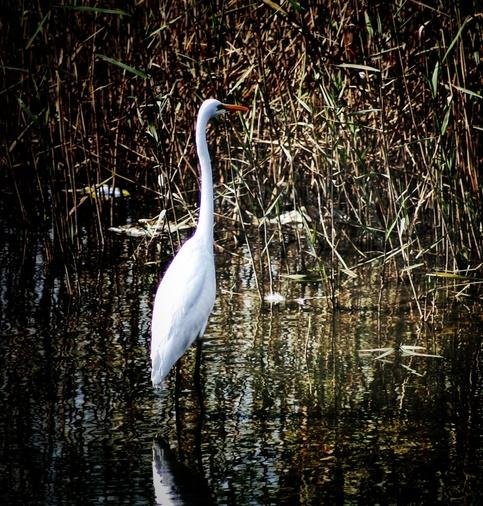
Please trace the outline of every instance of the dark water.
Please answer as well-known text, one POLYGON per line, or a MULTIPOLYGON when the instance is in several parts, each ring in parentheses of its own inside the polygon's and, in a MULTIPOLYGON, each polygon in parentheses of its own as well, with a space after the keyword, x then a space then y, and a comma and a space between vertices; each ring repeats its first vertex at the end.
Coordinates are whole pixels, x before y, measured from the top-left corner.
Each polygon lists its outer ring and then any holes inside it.
POLYGON ((43 236, 4 225, 1 259, 0 424, 1 504, 378 504, 478 504, 481 485, 481 313, 472 306, 452 303, 434 311, 432 321, 422 324, 404 286, 388 284, 383 293, 383 303, 378 312, 378 276, 368 271, 343 289, 341 310, 331 311, 321 285, 280 281, 276 288, 288 299, 277 306, 260 301, 248 253, 241 247, 233 258, 226 253, 218 253, 218 297, 203 346, 201 374, 202 393, 197 392, 194 380, 194 349, 182 359, 177 384, 174 370, 162 392, 154 392, 150 385, 148 354, 150 311, 159 268, 145 264, 139 249, 140 240, 109 239, 104 251, 78 264, 69 284, 81 290, 69 295, 65 266, 47 261, 43 236), (359 349, 417 344, 444 358, 406 356, 397 350, 381 360, 359 354, 359 349))

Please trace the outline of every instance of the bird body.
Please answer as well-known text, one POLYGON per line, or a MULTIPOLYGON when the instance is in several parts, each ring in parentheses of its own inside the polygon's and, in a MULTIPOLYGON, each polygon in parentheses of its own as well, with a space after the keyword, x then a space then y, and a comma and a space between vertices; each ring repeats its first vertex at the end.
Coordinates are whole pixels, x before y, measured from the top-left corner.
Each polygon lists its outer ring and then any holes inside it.
POLYGON ((153 340, 151 349, 152 371, 152 380, 155 385, 160 384, 176 361, 183 355, 185 351, 195 340, 203 335, 215 300, 216 285, 214 261, 212 250, 207 244, 203 244, 195 235, 184 244, 168 268, 157 291, 153 310, 152 331, 153 340))
POLYGON ((213 117, 228 111, 247 111, 245 106, 223 104, 215 99, 208 99, 203 102, 198 114, 196 130, 197 152, 201 169, 201 193, 199 218, 196 232, 180 249, 167 270, 158 287, 154 303, 151 334, 151 359, 152 365, 151 378, 154 386, 159 386, 167 375, 172 367, 194 341, 203 336, 215 300, 216 290, 216 281, 213 248, 213 227, 214 223, 212 171, 206 138, 206 128, 209 120, 213 117))

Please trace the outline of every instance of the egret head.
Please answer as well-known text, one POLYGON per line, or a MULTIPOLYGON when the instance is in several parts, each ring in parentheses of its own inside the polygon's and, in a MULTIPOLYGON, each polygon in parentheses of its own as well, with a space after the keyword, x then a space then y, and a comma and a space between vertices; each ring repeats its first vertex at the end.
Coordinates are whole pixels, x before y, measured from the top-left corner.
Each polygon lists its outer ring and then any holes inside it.
POLYGON ((234 112, 238 111, 242 112, 246 112, 250 109, 244 106, 235 104, 225 104, 215 99, 206 99, 203 103, 199 111, 199 116, 205 116, 205 114, 207 118, 210 118, 221 115, 227 112, 234 112))

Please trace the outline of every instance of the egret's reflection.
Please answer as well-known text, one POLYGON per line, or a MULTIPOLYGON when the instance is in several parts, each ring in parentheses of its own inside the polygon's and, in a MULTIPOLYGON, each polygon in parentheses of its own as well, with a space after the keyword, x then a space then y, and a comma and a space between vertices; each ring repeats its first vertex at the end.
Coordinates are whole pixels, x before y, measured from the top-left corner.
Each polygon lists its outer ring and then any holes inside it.
POLYGON ((160 439, 155 439, 153 442, 153 454, 152 461, 153 483, 156 505, 182 505, 199 504, 208 505, 213 503, 209 487, 204 478, 190 469, 178 460, 175 452, 171 450, 166 442, 160 439))

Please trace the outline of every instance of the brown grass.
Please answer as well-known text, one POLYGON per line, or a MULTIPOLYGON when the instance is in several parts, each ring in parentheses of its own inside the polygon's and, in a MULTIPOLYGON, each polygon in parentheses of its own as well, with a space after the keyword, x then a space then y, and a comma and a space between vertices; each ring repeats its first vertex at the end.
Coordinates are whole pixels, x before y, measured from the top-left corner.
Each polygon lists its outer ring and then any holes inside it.
POLYGON ((376 4, 357 0, 341 2, 260 2, 249 5, 240 1, 163 3, 147 0, 121 12, 115 2, 102 2, 102 9, 80 1, 87 8, 73 7, 66 0, 48 8, 39 3, 11 5, 1 18, 3 135, 2 140, 3 183, 25 222, 35 223, 53 220, 55 233, 53 254, 82 251, 82 223, 92 223, 97 245, 106 241, 106 227, 117 222, 116 201, 90 198, 76 190, 105 183, 126 188, 136 200, 149 199, 152 215, 159 211, 156 193, 173 221, 193 212, 197 199, 197 172, 192 131, 197 107, 208 96, 248 104, 252 108, 242 131, 237 123, 224 135, 219 125, 210 130, 210 143, 216 156, 215 177, 219 191, 217 207, 222 225, 244 240, 258 228, 262 254, 255 269, 272 287, 271 260, 292 239, 299 243, 303 268, 318 271, 334 295, 341 279, 356 272, 358 264, 392 262, 420 298, 413 276, 436 267, 447 272, 476 267, 482 263, 481 162, 481 77, 478 70, 482 15, 470 1, 463 7, 444 0, 430 6, 416 1, 376 4), (299 230, 267 222, 293 210, 305 211, 308 217, 299 230))

